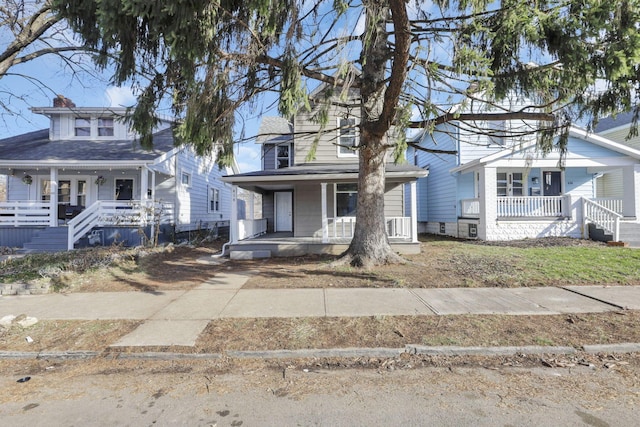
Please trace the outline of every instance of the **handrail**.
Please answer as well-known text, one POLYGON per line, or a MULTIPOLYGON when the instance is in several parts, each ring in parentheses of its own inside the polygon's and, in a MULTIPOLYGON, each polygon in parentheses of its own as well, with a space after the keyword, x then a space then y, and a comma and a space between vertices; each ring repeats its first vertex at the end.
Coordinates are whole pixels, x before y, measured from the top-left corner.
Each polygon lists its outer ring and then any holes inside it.
POLYGON ((613 240, 618 242, 620 234, 620 221, 623 217, 622 215, 607 208, 591 200, 582 197, 583 219, 583 225, 586 231, 587 224, 591 222, 613 235, 613 240))
MULTIPOLYGON (((7 225, 16 227, 25 226, 49 226, 51 222, 51 211, 49 202, 35 201, 11 201, 9 202, 0 202, 0 225, 7 225)), ((55 211, 52 215, 56 215, 55 211)))

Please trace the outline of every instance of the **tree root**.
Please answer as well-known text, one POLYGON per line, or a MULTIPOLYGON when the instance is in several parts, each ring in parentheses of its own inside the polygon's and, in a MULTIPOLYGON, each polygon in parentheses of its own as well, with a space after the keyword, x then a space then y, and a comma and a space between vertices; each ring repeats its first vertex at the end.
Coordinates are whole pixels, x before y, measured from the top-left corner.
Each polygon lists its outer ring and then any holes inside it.
POLYGON ((348 250, 340 255, 341 256, 329 265, 334 268, 348 266, 365 269, 369 269, 376 266, 394 264, 405 264, 409 262, 394 251, 387 251, 383 256, 372 256, 369 254, 353 254, 348 250))

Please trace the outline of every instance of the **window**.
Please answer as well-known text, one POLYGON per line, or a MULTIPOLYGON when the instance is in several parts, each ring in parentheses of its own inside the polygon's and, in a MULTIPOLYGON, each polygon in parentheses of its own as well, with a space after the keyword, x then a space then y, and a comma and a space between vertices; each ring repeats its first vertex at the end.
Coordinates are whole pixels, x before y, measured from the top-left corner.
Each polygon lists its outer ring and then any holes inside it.
POLYGON ((219 189, 214 188, 210 188, 209 191, 209 211, 212 212, 219 212, 220 210, 220 193, 219 189))
POLYGON ((339 121, 339 130, 338 153, 339 156, 354 156, 357 154, 354 149, 357 145, 356 129, 355 125, 356 123, 354 118, 341 118, 339 121))
POLYGON ((336 184, 336 217, 354 216, 356 215, 357 199, 357 184, 336 184))
POLYGON ((191 184, 191 176, 189 173, 183 172, 182 172, 181 177, 181 181, 180 181, 183 186, 190 186, 191 184))
POLYGON ((50 196, 51 192, 51 181, 49 180, 42 180, 41 189, 41 201, 49 201, 51 200, 50 196))
POLYGON ((487 126, 488 130, 488 137, 491 144, 503 146, 505 145, 507 133, 507 125, 506 121, 489 121, 487 126))
POLYGON ((75 136, 91 136, 91 118, 83 118, 79 117, 75 119, 75 136))
POLYGON ((277 149, 276 166, 277 169, 288 167, 290 166, 290 148, 289 143, 285 145, 279 145, 275 148, 277 149))
POLYGON ((134 184, 133 179, 115 179, 116 200, 133 200, 133 188, 134 184))
POLYGON ((98 136, 114 136, 114 119, 112 118, 98 118, 98 136))
POLYGON ((58 204, 71 204, 71 181, 67 180, 59 180, 58 183, 58 204))
POLYGON ((497 196, 524 196, 523 173, 519 172, 508 173, 504 172, 498 172, 497 175, 497 196))
POLYGON ((78 180, 77 182, 77 186, 76 205, 79 206, 86 206, 87 186, 87 181, 83 180, 78 180))

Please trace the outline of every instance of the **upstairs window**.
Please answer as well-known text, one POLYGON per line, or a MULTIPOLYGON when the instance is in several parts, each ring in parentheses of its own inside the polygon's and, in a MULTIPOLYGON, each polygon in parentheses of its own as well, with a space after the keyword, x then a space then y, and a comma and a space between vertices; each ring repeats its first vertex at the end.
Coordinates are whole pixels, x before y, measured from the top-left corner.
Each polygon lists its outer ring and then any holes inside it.
POLYGON ((289 167, 290 165, 290 147, 289 143, 284 145, 278 145, 276 148, 276 167, 277 169, 289 167))
POLYGON ((354 156, 358 155, 355 149, 357 145, 356 124, 355 118, 340 118, 339 121, 338 155, 339 157, 354 156))
POLYGON ((98 118, 98 136, 114 136, 114 118, 98 118))
POLYGON ((181 179, 180 181, 183 186, 188 187, 191 185, 191 174, 190 174, 186 172, 182 172, 181 175, 181 179))
POLYGON ((75 136, 82 137, 91 136, 91 119, 86 117, 79 117, 75 119, 75 136))

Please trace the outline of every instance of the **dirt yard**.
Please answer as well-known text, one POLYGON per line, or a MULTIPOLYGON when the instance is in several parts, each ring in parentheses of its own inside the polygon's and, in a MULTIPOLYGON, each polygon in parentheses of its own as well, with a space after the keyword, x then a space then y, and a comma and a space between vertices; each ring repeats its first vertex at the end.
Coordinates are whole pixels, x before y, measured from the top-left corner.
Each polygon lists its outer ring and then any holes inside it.
MULTIPOLYGON (((58 278, 64 285, 61 292, 118 292, 129 291, 152 292, 193 288, 220 271, 254 271, 253 277, 245 284, 247 288, 356 287, 454 287, 477 286, 532 286, 574 284, 581 281, 572 276, 549 280, 540 280, 533 269, 524 268, 525 263, 531 264, 526 251, 576 246, 613 251, 618 249, 601 247, 598 243, 569 239, 541 239, 492 245, 443 239, 426 239, 420 255, 408 256, 408 264, 384 266, 368 271, 346 268, 334 268, 330 264, 334 258, 314 256, 228 262, 219 264, 203 263, 220 250, 221 242, 202 247, 178 246, 162 250, 142 250, 110 267, 97 269, 81 274, 65 274, 58 278)), ((640 342, 640 312, 627 311, 616 313, 544 316, 384 316, 353 318, 279 319, 213 319, 194 348, 135 348, 126 351, 171 351, 206 353, 234 350, 257 350, 364 347, 402 347, 407 344, 476 346, 517 345, 571 345, 640 342)), ((108 345, 135 328, 139 321, 42 321, 26 330, 16 325, 0 330, 0 350, 26 351, 105 350, 108 345), (26 343, 25 336, 30 336, 34 343, 26 343)), ((640 273, 613 280, 610 284, 640 284, 640 273)))

